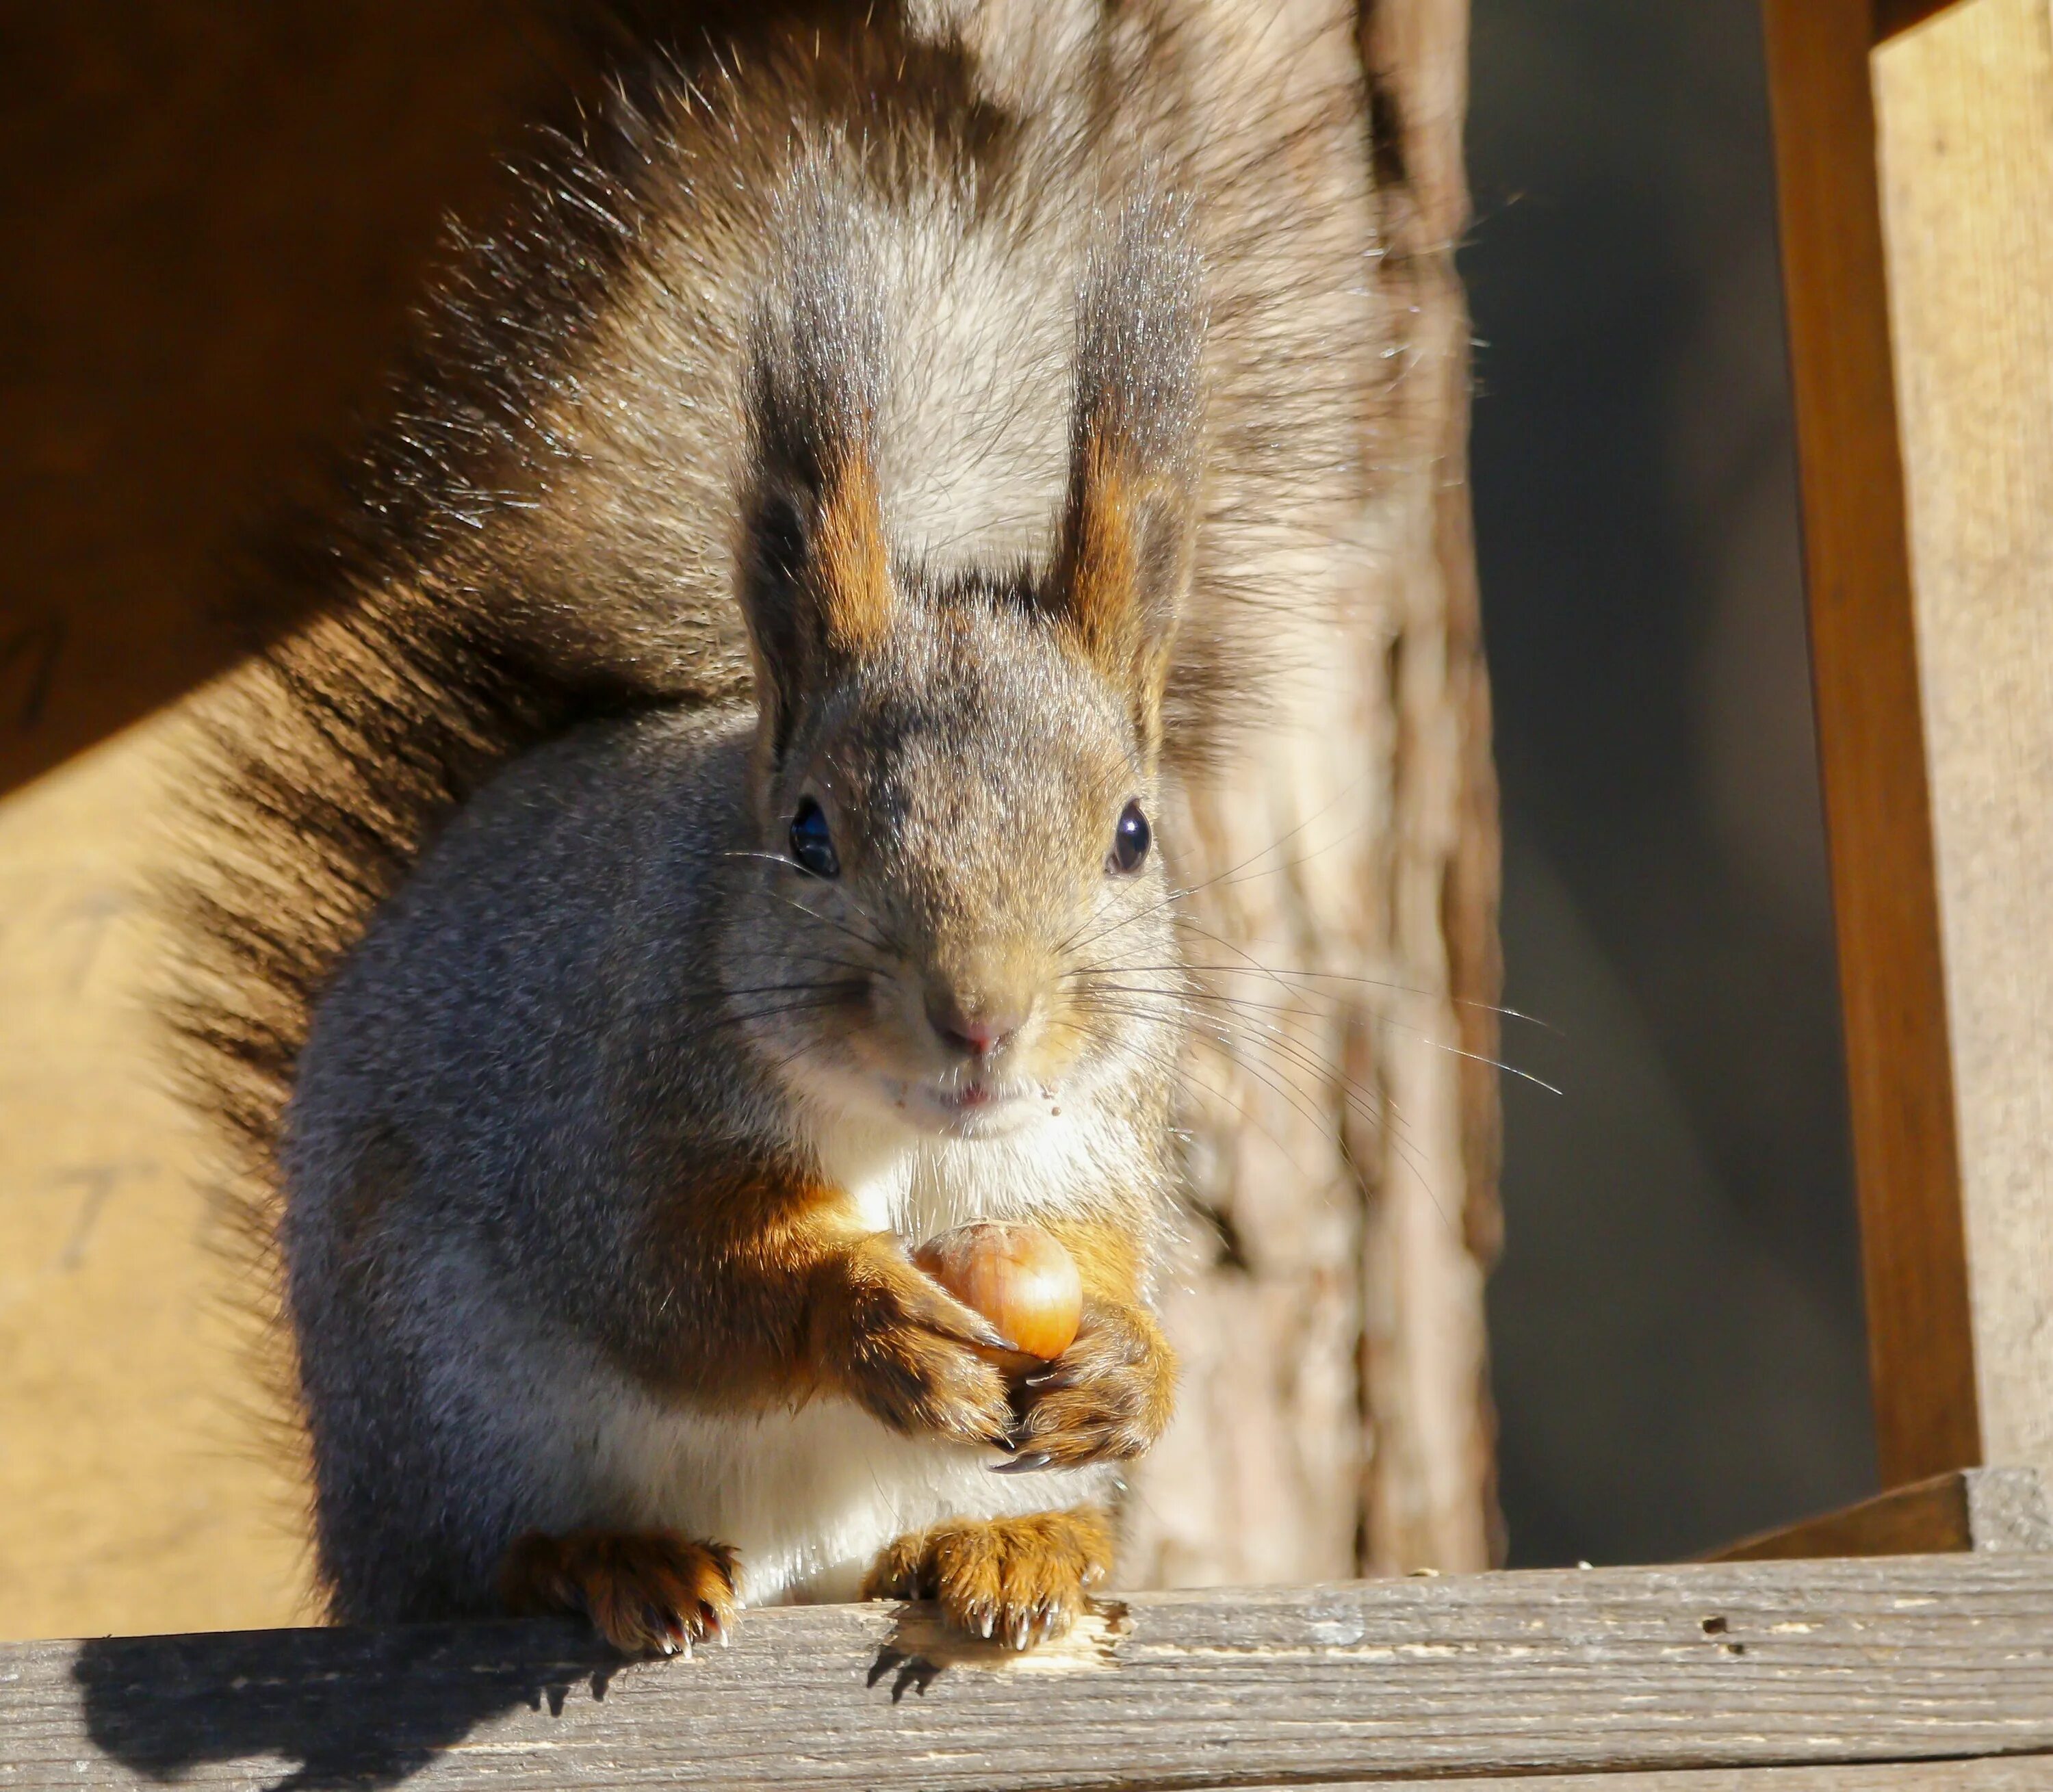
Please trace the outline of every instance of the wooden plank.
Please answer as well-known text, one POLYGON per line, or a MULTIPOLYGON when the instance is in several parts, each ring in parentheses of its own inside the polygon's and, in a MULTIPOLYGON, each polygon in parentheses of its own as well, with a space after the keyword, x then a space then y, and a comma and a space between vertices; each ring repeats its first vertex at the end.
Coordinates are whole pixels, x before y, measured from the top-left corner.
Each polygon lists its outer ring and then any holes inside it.
POLYGON ((1988 1459, 2053 1470, 2053 943, 2047 931, 2053 882, 2053 15, 2046 0, 1966 0, 1874 52, 1874 95, 1918 644, 1982 1441, 1988 1459))
POLYGON ((426 1787, 666 1785, 948 1789, 1256 1786, 1336 1779, 1887 1762, 2053 1751, 2053 1558, 1993 1556, 1513 1574, 1205 1594, 1155 1594, 1103 1605, 1062 1644, 1023 1657, 945 1638, 921 1609, 874 1605, 744 1614, 731 1647, 677 1662, 613 1667, 569 1624, 439 1625, 368 1632, 307 1630, 10 1645, 0 1650, 0 1786, 230 1786, 292 1765, 296 1785, 395 1782, 426 1787))
POLYGON ((1710 1553, 1705 1559, 1723 1562, 1885 1556, 1981 1550, 2053 1551, 2053 1525, 2039 1476, 2031 1469, 1992 1468, 1953 1472, 1889 1491, 1855 1505, 1754 1535, 1710 1553))
MULTIPOLYGON (((1870 1765, 1849 1767, 1713 1767, 1667 1771, 1589 1775, 1433 1779, 1431 1792, 2040 1792, 2053 1785, 2053 1756, 2038 1755, 2000 1759, 1870 1765)), ((1384 1779, 1293 1786, 1293 1792, 1393 1792, 1400 1786, 1418 1787, 1419 1782, 1384 1779)), ((1224 1786, 1194 1788, 1191 1792, 1229 1792, 1224 1786)))
POLYGON ((1869 0, 1764 0, 1796 413, 1800 460, 1816 711, 1835 903, 1880 1468, 1887 1485, 1981 1462, 1948 1033, 1885 289, 1868 63, 1873 22, 1869 0))

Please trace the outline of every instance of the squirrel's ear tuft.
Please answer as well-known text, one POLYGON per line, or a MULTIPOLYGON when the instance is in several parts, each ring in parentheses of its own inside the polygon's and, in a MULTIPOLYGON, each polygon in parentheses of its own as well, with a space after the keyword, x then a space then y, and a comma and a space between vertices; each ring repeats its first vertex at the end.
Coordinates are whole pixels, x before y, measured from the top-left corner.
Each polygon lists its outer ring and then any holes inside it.
POLYGON ((881 300, 859 216, 810 178, 802 180, 783 209, 780 237, 789 259, 758 311, 751 331, 747 397, 752 463, 743 516, 740 596, 756 662, 760 704, 774 752, 787 744, 797 705, 840 666, 874 649, 889 629, 894 597, 874 459, 875 422, 885 378, 881 300))
POLYGON ((1187 204, 1150 188, 1111 218, 1089 263, 1079 300, 1069 486, 1058 549, 1042 602, 1090 663, 1130 696, 1144 751, 1151 763, 1160 747, 1161 706, 1176 623, 1191 575, 1197 518, 1204 311, 1199 261, 1191 241, 1187 204))

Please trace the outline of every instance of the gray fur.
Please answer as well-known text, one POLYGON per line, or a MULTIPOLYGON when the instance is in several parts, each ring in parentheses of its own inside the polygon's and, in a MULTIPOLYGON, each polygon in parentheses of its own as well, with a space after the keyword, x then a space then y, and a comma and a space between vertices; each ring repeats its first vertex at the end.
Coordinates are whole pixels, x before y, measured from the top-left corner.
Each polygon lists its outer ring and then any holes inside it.
MULTIPOLYGON (((1260 704, 1264 606, 1333 601, 1283 568, 1336 563, 1328 522, 1360 488, 1372 394, 1333 389, 1325 335, 1379 330, 1362 253, 1292 207, 1291 167, 1367 169, 1358 92, 1290 84, 1330 45, 1309 41, 1273 91, 1238 89, 1200 8, 1067 6, 1042 38, 990 29, 975 6, 820 45, 809 33, 753 61, 666 79, 534 185, 520 215, 453 276, 402 414, 312 572, 332 607, 222 695, 199 810, 219 875, 190 898, 195 967, 183 1021, 215 1102, 244 1136, 257 1231, 282 1243, 324 1576, 343 1618, 408 1618, 490 1608, 492 1564, 520 1529, 697 1520, 692 1500, 771 1409, 736 1400, 728 1361, 699 1354, 681 1290, 717 1287, 718 1265, 687 1260, 695 1179, 710 1155, 824 1177, 877 1224, 913 1233, 983 1213, 1109 1213, 1152 1240, 1174 1197, 1170 1129, 1178 978, 1160 852, 1139 878, 1109 877, 1105 860, 1122 804, 1210 758, 1260 704), (861 453, 879 488, 897 596, 889 636, 858 663, 795 681, 787 726, 756 751, 751 657, 776 656, 759 593, 791 572, 763 548, 766 492, 815 500, 826 458, 861 453), (1064 649, 1050 591, 1077 478, 1072 447, 1093 423, 1113 429, 1172 496, 1178 542, 1144 625, 1167 653, 1163 770, 1125 691, 1064 649), (1052 1021, 1036 1036, 1058 1093, 1003 1139, 918 1109, 960 1081, 919 1018, 931 991, 1007 982, 1052 1021), (845 873, 826 884, 780 862, 794 804, 809 794, 829 813, 845 873)), ((969 1476, 875 1445, 906 1488, 861 1523, 928 1522, 941 1492, 1002 1512, 1101 1492, 1105 1475, 969 1476)), ((840 1588, 855 1531, 807 1508, 763 1596, 840 1588)))

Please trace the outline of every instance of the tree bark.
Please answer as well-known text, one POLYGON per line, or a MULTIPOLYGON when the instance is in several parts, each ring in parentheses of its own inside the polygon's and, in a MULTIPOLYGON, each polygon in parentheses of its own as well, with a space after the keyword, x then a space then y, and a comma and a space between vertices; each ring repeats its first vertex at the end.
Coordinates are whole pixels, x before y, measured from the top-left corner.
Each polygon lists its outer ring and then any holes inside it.
MULTIPOLYGON (((1391 372, 1360 369, 1376 411, 1354 517, 1335 519, 1335 543, 1366 539, 1365 557, 1334 549, 1339 599, 1305 642, 1280 723, 1189 797, 1193 955, 1211 967, 1200 1008, 1230 1024, 1202 1029, 1193 1053, 1188 1128, 1195 1217, 1166 1308, 1187 1368, 1178 1421, 1137 1477, 1131 1508, 1129 1577, 1142 1584, 1199 1585, 1489 1566, 1500 1554, 1482 1284, 1498 1241, 1496 1053, 1498 820, 1466 478, 1468 321, 1452 254, 1467 210, 1461 160, 1467 0, 1374 0, 1355 39, 1372 97, 1361 149, 1376 178, 1352 221, 1395 339, 1334 342, 1334 355, 1382 356, 1391 372)), ((1352 183, 1330 171, 1340 203, 1352 183)))

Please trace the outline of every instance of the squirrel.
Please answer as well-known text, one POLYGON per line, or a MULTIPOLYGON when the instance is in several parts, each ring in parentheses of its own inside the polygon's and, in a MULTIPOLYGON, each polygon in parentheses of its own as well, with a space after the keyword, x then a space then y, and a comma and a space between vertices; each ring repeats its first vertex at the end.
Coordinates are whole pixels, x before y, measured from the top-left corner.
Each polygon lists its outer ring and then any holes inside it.
POLYGON ((1322 350, 1337 327, 1376 339, 1370 246, 1305 205, 1306 169, 1358 203, 1371 177, 1358 79, 1301 79, 1352 14, 1321 6, 1293 52, 1236 56, 1248 22, 1187 5, 928 4, 846 30, 783 32, 622 84, 602 117, 536 164, 502 229, 460 249, 385 432, 298 577, 323 607, 214 698, 194 807, 209 853, 182 901, 192 971, 177 1017, 211 1103, 245 1143, 253 1226, 277 1261, 329 1615, 355 1623, 507 1613, 582 1614, 619 1650, 670 1653, 723 1632, 738 1606, 799 1598, 932 1598, 962 1630, 1019 1648, 1066 1629, 1110 1570, 1122 1475, 1168 1422, 1176 1369, 1154 1306, 1180 1187, 1175 1107, 1187 982, 1172 920, 1174 794, 1262 704, 1267 615, 1313 604, 1331 516, 1361 488, 1373 402, 1322 350), (1067 1247, 1085 1287, 1077 1342, 1019 1385, 978 1353, 1008 1342, 913 1265, 920 1240, 981 1218, 1031 1221, 1067 1247))

